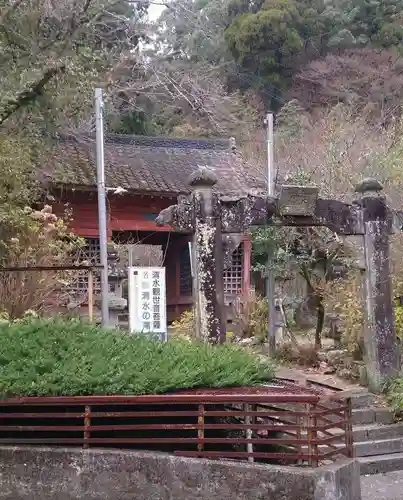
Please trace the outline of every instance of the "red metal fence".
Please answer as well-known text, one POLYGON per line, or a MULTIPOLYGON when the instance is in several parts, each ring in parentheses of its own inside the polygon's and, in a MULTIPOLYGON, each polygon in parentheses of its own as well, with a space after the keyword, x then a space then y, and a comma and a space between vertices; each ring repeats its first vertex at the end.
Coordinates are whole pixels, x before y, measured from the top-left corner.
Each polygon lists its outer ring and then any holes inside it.
POLYGON ((264 387, 209 390, 194 390, 162 395, 132 396, 96 396, 16 398, 0 401, 0 444, 104 447, 156 450, 183 456, 240 460, 316 467, 343 457, 353 457, 351 418, 351 402, 333 397, 325 397, 316 391, 286 383, 264 387))

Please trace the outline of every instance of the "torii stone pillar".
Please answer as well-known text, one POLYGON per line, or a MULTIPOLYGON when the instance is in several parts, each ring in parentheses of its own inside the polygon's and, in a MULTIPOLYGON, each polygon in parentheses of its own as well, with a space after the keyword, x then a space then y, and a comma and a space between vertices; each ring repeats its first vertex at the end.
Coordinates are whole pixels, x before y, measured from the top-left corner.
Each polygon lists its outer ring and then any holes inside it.
POLYGON ((202 340, 212 343, 223 343, 225 339, 223 274, 223 262, 220 201, 218 195, 212 190, 217 181, 215 174, 210 169, 199 169, 193 173, 189 180, 189 184, 192 190, 191 199, 194 213, 193 258, 195 269, 195 288, 196 330, 202 340))
POLYGON ((232 249, 236 248, 241 231, 227 231, 226 235, 222 235, 222 223, 221 200, 213 188, 218 181, 213 171, 202 166, 192 174, 189 180, 191 194, 180 199, 179 203, 161 211, 156 220, 157 225, 169 224, 176 231, 192 235, 193 240, 192 249, 192 260, 194 267, 193 283, 196 317, 195 334, 200 340, 214 344, 225 342, 224 299, 223 285, 224 249, 228 259, 232 249))
POLYGON ((383 186, 377 181, 373 179, 365 179, 355 187, 359 197, 357 203, 362 214, 364 249, 365 275, 364 292, 366 320, 364 339, 367 374, 369 388, 375 392, 381 392, 385 381, 397 375, 400 370, 400 353, 395 329, 391 285, 389 241, 389 236, 392 230, 391 217, 387 205, 385 197, 382 192, 383 186))

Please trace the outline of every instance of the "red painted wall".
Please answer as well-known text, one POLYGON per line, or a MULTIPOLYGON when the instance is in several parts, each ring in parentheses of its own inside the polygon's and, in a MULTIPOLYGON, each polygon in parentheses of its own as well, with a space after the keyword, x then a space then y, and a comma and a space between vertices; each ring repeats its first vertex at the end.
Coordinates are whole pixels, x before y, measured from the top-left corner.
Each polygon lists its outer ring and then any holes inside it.
POLYGON ((71 231, 80 236, 87 237, 98 237, 98 221, 97 210, 96 193, 88 193, 87 195, 71 193, 71 196, 65 195, 57 197, 57 202, 52 204, 54 213, 60 217, 65 215, 66 211, 71 212, 71 219, 68 224, 71 231))
MULTIPOLYGON (((171 231, 170 226, 157 227, 154 221, 154 219, 162 209, 176 203, 176 199, 150 197, 146 196, 114 195, 109 195, 107 200, 108 222, 108 232, 111 236, 111 231, 171 231)), ((99 233, 98 228, 98 205, 96 192, 73 192, 57 197, 57 201, 53 205, 54 212, 60 216, 68 209, 72 211, 72 219, 69 223, 70 230, 81 237, 98 237, 99 233)))
POLYGON ((116 196, 111 199, 109 204, 110 216, 110 226, 112 231, 128 231, 132 230, 145 231, 171 231, 170 226, 157 227, 154 220, 158 215, 160 211, 176 203, 176 199, 172 199, 145 197, 118 197, 116 196))

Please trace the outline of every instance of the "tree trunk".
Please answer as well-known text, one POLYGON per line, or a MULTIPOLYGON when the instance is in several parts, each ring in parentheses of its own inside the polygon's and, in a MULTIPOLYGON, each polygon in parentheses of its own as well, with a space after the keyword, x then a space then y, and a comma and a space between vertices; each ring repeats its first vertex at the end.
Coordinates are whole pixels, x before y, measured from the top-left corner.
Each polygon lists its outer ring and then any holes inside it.
POLYGON ((322 333, 324 325, 325 314, 325 310, 323 302, 323 298, 319 296, 316 296, 317 300, 318 300, 317 313, 317 321, 315 333, 315 349, 321 349, 322 345, 322 333))

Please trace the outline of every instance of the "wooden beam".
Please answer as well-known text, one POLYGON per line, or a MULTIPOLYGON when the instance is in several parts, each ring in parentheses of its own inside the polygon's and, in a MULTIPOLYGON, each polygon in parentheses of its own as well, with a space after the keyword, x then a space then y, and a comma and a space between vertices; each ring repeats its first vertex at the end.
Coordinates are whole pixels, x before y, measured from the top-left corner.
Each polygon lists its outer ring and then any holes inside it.
POLYGON ((76 265, 74 266, 37 266, 15 267, 0 267, 0 272, 10 272, 43 271, 63 271, 86 270, 90 270, 101 269, 104 267, 101 265, 76 265))
POLYGON ((243 241, 243 270, 242 268, 243 276, 242 291, 244 294, 248 294, 250 289, 251 282, 250 281, 251 270, 251 266, 252 244, 250 238, 245 238, 243 241))

